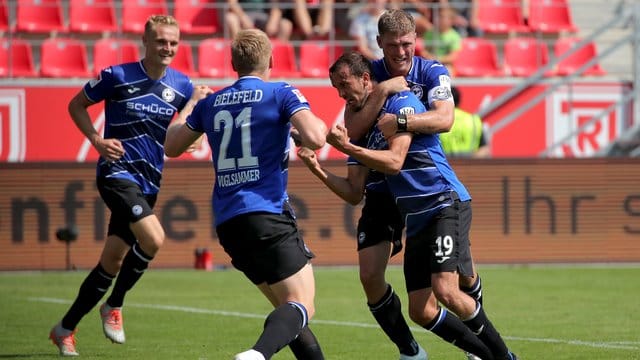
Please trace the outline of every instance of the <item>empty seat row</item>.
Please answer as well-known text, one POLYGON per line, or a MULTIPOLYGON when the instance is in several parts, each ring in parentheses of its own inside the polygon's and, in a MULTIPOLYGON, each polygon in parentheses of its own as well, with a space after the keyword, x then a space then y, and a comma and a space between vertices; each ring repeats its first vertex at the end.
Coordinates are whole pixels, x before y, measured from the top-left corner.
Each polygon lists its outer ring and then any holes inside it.
MULTIPOLYGON (((549 63, 549 51, 545 42, 534 38, 512 38, 506 41, 502 58, 504 66, 501 66, 498 56, 497 46, 493 41, 482 38, 470 38, 463 39, 462 48, 453 66, 455 70, 455 75, 462 77, 506 76, 530 76, 549 63)), ((596 46, 593 42, 589 42, 583 47, 559 62, 555 68, 543 75, 547 76, 564 76, 572 74, 597 56, 596 46)), ((579 44, 582 39, 575 37, 567 37, 556 40, 553 46, 554 57, 558 58, 579 44)), ((604 71, 597 62, 585 69, 584 75, 605 75, 604 71)))
POLYGON ((98 72, 104 67, 120 62, 135 61, 139 59, 139 49, 137 44, 129 39, 115 40, 107 38, 97 41, 93 47, 93 64, 94 74, 90 70, 86 44, 78 39, 50 38, 42 42, 40 49, 40 68, 37 70, 30 42, 19 39, 0 39, 0 76, 27 77, 89 77, 98 72))
MULTIPOLYGON (((169 14, 169 0, 120 0, 121 12, 120 20, 116 14, 115 0, 68 0, 68 24, 65 20, 62 0, 21 0, 15 3, 16 18, 14 24, 10 24, 8 20, 9 9, 6 0, 0 0, 0 31, 15 31, 31 33, 67 32, 84 33, 121 32, 139 34, 144 31, 144 25, 149 16, 155 14, 169 14)), ((186 34, 213 34, 220 29, 218 11, 215 7, 216 0, 172 0, 172 15, 178 20, 182 32, 186 34)))
MULTIPOLYGON (((63 14, 63 5, 61 0, 21 0, 16 3, 16 19, 15 30, 38 33, 55 31, 62 32, 98 33, 107 31, 116 32, 119 28, 116 12, 115 0, 68 0, 69 22, 67 26, 63 14)), ((549 33, 564 31, 576 32, 576 27, 572 19, 570 7, 567 0, 545 0, 529 1, 527 19, 523 14, 521 0, 477 0, 477 17, 480 28, 487 33, 525 32, 534 31, 549 33)), ((180 22, 182 31, 187 34, 213 34, 220 29, 216 0, 120 0, 122 12, 121 31, 129 33, 141 33, 148 16, 152 14, 169 14, 169 8, 174 9, 173 14, 180 22)), ((7 0, 0 0, 0 30, 9 30, 7 0)))
POLYGON ((525 19, 522 9, 522 0, 477 0, 477 18, 480 29, 487 33, 508 33, 512 32, 527 33, 531 31, 545 33, 574 32, 578 30, 572 19, 570 7, 567 0, 530 0, 528 8, 528 17, 525 19))
MULTIPOLYGON (((102 38, 93 44, 93 64, 89 66, 87 44, 83 41, 71 38, 47 38, 40 46, 40 65, 38 70, 35 63, 31 43, 20 39, 0 39, 0 77, 91 77, 109 65, 140 60, 139 43, 128 39, 102 38)), ((292 43, 272 40, 274 62, 271 74, 272 78, 293 78, 297 77, 320 78, 327 78, 329 65, 343 52, 340 46, 331 47, 327 41, 308 41, 300 45, 299 59, 292 43), (298 68, 298 59, 302 65, 298 68)), ((192 46, 187 42, 182 42, 178 52, 172 63, 173 67, 192 77, 226 78, 235 76, 231 65, 229 40, 220 38, 209 38, 197 43, 197 68, 195 64, 192 46)))

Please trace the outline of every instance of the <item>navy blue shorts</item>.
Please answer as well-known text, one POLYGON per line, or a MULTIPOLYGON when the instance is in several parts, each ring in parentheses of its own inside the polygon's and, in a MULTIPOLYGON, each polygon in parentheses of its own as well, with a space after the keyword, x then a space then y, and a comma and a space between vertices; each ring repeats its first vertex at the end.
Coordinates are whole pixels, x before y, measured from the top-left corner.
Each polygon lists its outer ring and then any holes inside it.
POLYGON ((262 283, 273 284, 285 279, 296 273, 306 265, 315 255, 306 246, 298 230, 296 221, 291 213, 276 214, 260 212, 240 215, 232 218, 217 226, 216 230, 219 240, 225 251, 231 258, 232 265, 237 269, 243 272, 251 282, 257 285, 262 283))

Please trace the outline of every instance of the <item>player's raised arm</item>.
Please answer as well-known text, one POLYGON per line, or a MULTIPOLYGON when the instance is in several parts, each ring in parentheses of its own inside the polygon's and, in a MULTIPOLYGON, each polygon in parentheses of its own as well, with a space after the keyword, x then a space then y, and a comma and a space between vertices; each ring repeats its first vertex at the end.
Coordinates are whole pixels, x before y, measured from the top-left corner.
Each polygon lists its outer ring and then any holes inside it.
POLYGON ((388 96, 409 89, 406 80, 403 76, 398 76, 377 84, 369 95, 363 107, 359 109, 355 110, 347 104, 344 115, 345 125, 349 132, 350 136, 354 139, 360 139, 365 135, 374 124, 376 119, 388 96))
POLYGON ((336 125, 331 129, 326 141, 334 146, 338 150, 356 159, 369 168, 388 174, 396 175, 400 172, 410 145, 412 137, 412 133, 405 133, 399 134, 388 140, 389 146, 389 150, 372 150, 356 145, 349 141, 348 133, 346 128, 340 125, 336 125))
POLYGON ((318 149, 325 145, 326 140, 327 128, 325 122, 308 109, 304 109, 297 112, 291 116, 290 120, 297 132, 297 136, 302 146, 304 146, 314 150, 318 149))
POLYGON ((352 165, 348 166, 348 173, 346 178, 338 176, 323 168, 321 166, 314 151, 305 147, 301 147, 298 151, 298 155, 303 161, 315 176, 319 178, 328 188, 345 201, 352 205, 356 205, 361 202, 364 195, 365 182, 369 171, 366 167, 358 165, 352 165))
POLYGON ((410 114, 406 116, 406 121, 404 125, 396 114, 387 113, 380 117, 377 125, 387 139, 399 131, 403 131, 426 134, 432 134, 444 132, 448 132, 453 125, 454 119, 454 102, 446 100, 436 100, 431 103, 431 109, 421 113, 410 114))
POLYGON ((201 141, 203 134, 195 131, 186 126, 186 119, 192 112, 197 103, 202 99, 213 92, 208 86, 199 85, 194 88, 193 94, 190 99, 182 110, 170 125, 168 129, 164 147, 165 154, 169 157, 177 157, 186 151, 193 150, 195 142, 201 141))

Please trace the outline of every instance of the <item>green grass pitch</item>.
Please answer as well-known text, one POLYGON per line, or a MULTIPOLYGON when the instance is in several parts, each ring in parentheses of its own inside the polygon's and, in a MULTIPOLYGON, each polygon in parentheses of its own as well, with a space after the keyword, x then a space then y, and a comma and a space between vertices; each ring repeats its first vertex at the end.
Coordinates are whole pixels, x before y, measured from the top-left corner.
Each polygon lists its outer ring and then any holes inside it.
MULTIPOLYGON (((479 265, 484 284, 486 311, 512 350, 525 360, 602 359, 640 359, 640 265, 601 266, 595 265, 548 266, 499 266, 479 265)), ((123 313, 128 343, 121 345, 111 344, 102 334, 97 307, 81 321, 77 338, 77 347, 82 359, 172 359, 219 360, 232 359, 235 353, 248 349, 256 340, 270 306, 258 291, 237 271, 158 270, 151 268, 128 296, 123 313)), ((57 359, 57 349, 46 339, 51 326, 59 320, 70 304, 87 272, 0 272, 0 359, 57 359)), ((355 267, 316 267, 316 315, 311 324, 323 348, 326 358, 331 360, 350 359, 398 359, 397 350, 378 327, 368 311, 355 267)), ((465 360, 463 353, 425 330, 411 323, 416 338, 429 353, 431 360, 465 360)), ((388 279, 401 297, 405 314, 407 301, 400 267, 391 267, 388 272, 388 279)), ((275 355, 274 360, 294 359, 287 348, 275 355)))

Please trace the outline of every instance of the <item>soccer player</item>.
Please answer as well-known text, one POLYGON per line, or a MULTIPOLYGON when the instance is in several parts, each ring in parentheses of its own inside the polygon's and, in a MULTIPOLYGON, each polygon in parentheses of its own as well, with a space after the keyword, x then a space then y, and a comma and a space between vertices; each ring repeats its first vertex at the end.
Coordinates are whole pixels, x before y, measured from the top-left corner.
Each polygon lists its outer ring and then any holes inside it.
MULTIPOLYGON (((373 125, 388 95, 394 92, 400 85, 404 85, 404 89, 410 89, 421 101, 429 111, 403 116, 387 113, 378 120, 377 125, 387 139, 399 130, 428 134, 435 134, 449 131, 454 121, 454 106, 452 102, 440 99, 440 88, 434 85, 441 77, 445 82, 450 82, 448 71, 441 63, 415 56, 416 30, 415 20, 408 12, 401 10, 387 10, 378 20, 378 43, 384 54, 383 58, 373 61, 373 71, 378 84, 361 110, 357 112, 352 111, 347 107, 345 113, 345 125, 353 139, 358 139, 365 135, 373 125)), ((460 274, 460 289, 482 303, 482 282, 473 265, 473 272, 460 274)))
MULTIPOLYGON (((288 175, 289 141, 291 125, 295 127, 302 145, 316 150, 324 145, 327 131, 325 123, 311 112, 308 102, 298 89, 286 83, 268 81, 273 60, 271 44, 266 34, 258 29, 240 31, 232 41, 231 48, 232 65, 239 78, 234 84, 216 92, 200 102, 186 121, 180 117, 169 128, 165 149, 166 156, 178 156, 201 134, 206 133, 211 149, 216 178, 212 198, 216 229, 220 243, 231 258, 233 266, 242 272, 262 292, 275 308, 266 318, 263 331, 253 347, 235 356, 235 360, 267 359, 298 337, 305 337, 308 345, 311 333, 307 325, 314 314, 315 280, 310 260, 314 257, 305 244, 297 228, 297 223, 286 192, 288 175)), ((315 355, 298 355, 291 344, 298 359, 323 359, 322 353, 316 341, 315 355)))
POLYGON ((178 111, 189 113, 196 102, 212 90, 201 85, 195 88, 187 76, 169 67, 178 50, 179 36, 178 24, 173 17, 157 15, 148 19, 142 41, 145 48, 145 58, 138 62, 115 65, 102 70, 97 79, 90 80, 69 103, 69 113, 78 128, 91 143, 100 155, 97 165, 97 187, 102 198, 111 211, 107 237, 99 262, 82 283, 77 297, 60 322, 51 329, 50 337, 63 356, 77 356, 74 334, 78 323, 103 297, 117 275, 113 291, 100 310, 105 336, 114 343, 125 343, 125 336, 121 311, 126 294, 142 276, 164 241, 164 231, 153 209, 159 191, 164 159, 163 144, 169 123, 178 111), (104 138, 93 127, 87 108, 101 101, 105 102, 105 123, 104 138))
MULTIPOLYGON (((366 295, 368 308, 384 332, 398 348, 401 360, 427 360, 427 353, 414 338, 403 316, 400 299, 385 278, 385 273, 389 258, 402 250, 402 236, 404 224, 390 193, 383 174, 350 159, 348 163, 347 177, 340 177, 321 167, 313 150, 301 146, 297 154, 315 175, 330 189, 344 200, 353 205, 357 205, 364 197, 365 201, 357 229, 357 244, 360 280, 366 295)), ((365 71, 371 73, 370 66, 360 59, 364 54, 353 52, 342 56, 330 69, 332 84, 340 91, 343 82, 362 84, 365 71), (346 66, 344 71, 338 71, 342 66, 346 66)), ((361 105, 348 97, 346 106, 356 108, 361 105)), ((362 91, 360 86, 355 91, 362 91)))
MULTIPOLYGON (((406 225, 406 248, 404 258, 404 271, 406 286, 409 296, 409 314, 413 321, 466 351, 483 359, 513 360, 517 358, 508 349, 500 335, 489 320, 481 304, 458 288, 459 272, 470 272, 472 265, 468 237, 471 221, 471 197, 446 160, 437 134, 417 134, 402 131, 386 140, 378 127, 373 127, 366 137, 366 146, 359 146, 349 141, 347 129, 339 124, 331 129, 326 140, 337 149, 372 169, 386 174, 386 181, 406 225), (436 300, 459 317, 452 315, 445 309, 434 305, 436 300)), ((361 109, 373 89, 372 71, 352 71, 370 64, 363 56, 347 58, 343 55, 330 70, 332 84, 355 111, 361 109)), ((391 96, 383 105, 383 111, 404 118, 408 115, 427 111, 425 107, 412 92, 406 91, 391 96)), ((448 78, 437 76, 439 82, 430 94, 429 103, 438 100, 452 102, 448 78)))

